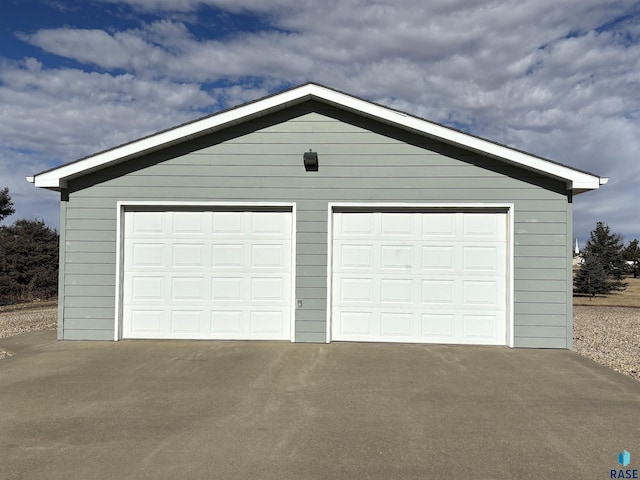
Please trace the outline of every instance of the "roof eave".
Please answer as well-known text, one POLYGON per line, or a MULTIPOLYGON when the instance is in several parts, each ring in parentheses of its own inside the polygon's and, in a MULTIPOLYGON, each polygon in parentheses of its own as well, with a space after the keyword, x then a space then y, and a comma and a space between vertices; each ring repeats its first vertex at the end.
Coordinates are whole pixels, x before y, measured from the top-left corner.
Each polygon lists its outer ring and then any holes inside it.
POLYGON ((598 176, 569 167, 435 123, 322 86, 310 83, 170 129, 44 172, 31 177, 36 187, 58 190, 66 187, 66 181, 121 162, 209 134, 218 130, 281 110, 310 99, 316 99, 343 109, 468 150, 477 152, 564 182, 574 194, 595 189, 606 183, 598 176))
MULTIPOLYGON (((303 102, 312 97, 311 92, 297 91, 291 90, 278 95, 224 111, 214 115, 161 132, 149 136, 81 159, 71 163, 42 172, 33 176, 35 186, 41 188, 56 189, 65 188, 67 181, 119 163, 179 144, 252 119, 258 118, 303 102)), ((300 88, 309 87, 312 85, 305 85, 300 88)))
POLYGON ((609 178, 594 176, 591 178, 584 178, 571 182, 568 186, 568 190, 571 190, 572 194, 575 195, 589 191, 599 189, 600 186, 606 184, 609 178))

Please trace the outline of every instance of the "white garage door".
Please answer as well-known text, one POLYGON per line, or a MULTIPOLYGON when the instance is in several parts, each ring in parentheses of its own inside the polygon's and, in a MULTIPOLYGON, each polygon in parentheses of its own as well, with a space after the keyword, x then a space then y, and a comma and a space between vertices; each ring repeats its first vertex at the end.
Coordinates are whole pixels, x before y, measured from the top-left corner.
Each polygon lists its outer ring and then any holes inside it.
POLYGON ((291 339, 292 212, 256 211, 124 211, 123 338, 220 339, 291 339))
POLYGON ((460 212, 414 213, 355 212, 333 214, 332 340, 355 341, 478 344, 506 345, 506 213, 474 213, 460 212))

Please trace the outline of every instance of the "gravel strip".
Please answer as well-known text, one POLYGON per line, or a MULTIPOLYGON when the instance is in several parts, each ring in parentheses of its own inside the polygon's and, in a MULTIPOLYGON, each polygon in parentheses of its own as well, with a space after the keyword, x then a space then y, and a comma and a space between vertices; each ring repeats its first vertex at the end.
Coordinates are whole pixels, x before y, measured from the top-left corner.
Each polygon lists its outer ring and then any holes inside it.
POLYGON ((574 306, 574 343, 573 350, 579 354, 640 381, 640 309, 628 307, 584 306, 574 306))
MULTIPOLYGON (((57 328, 57 305, 49 303, 47 306, 12 307, 14 308, 4 307, 0 312, 0 339, 29 332, 45 330, 51 330, 57 328)), ((13 353, 3 349, 0 345, 0 359, 13 355, 13 353)))
MULTIPOLYGON (((640 309, 627 307, 583 306, 574 306, 574 351, 614 370, 636 379, 640 381, 640 309)), ((0 339, 11 336, 34 331, 55 329, 57 325, 57 307, 50 303, 45 306, 4 308, 0 309, 0 339)), ((13 354, 0 348, 0 359, 13 354)))

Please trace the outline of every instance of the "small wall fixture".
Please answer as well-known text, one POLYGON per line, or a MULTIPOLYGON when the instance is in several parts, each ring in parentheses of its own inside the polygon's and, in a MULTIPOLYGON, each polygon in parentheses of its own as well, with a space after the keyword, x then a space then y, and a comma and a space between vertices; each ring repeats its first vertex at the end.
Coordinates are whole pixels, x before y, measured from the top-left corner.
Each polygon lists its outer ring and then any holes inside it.
POLYGON ((318 171, 318 156, 317 152, 310 151, 309 152, 305 152, 303 156, 305 171, 318 171))

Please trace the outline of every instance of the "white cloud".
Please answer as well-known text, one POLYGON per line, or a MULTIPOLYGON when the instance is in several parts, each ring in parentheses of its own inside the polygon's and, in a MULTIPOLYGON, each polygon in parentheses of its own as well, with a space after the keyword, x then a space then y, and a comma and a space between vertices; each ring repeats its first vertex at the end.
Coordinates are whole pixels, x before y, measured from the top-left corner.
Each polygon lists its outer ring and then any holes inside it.
POLYGON ((105 73, 95 73, 74 69, 45 69, 37 60, 28 59, 20 63, 3 62, 0 66, 0 130, 2 134, 4 147, 48 153, 52 157, 70 160, 78 156, 101 150, 193 118, 199 115, 197 108, 203 111, 215 105, 215 99, 200 89, 199 85, 140 79, 131 74, 113 75, 105 73))
POLYGON ((104 3, 127 4, 136 9, 146 12, 158 12, 162 13, 173 12, 191 12, 196 11, 202 6, 207 6, 216 7, 229 12, 245 12, 264 13, 285 7, 290 8, 294 6, 300 7, 309 3, 309 0, 301 0, 294 3, 290 0, 272 0, 268 1, 244 0, 123 0, 100 0, 104 3))
POLYGON ((48 160, 45 156, 31 153, 25 153, 0 147, 0 188, 9 187, 9 193, 14 204, 15 213, 3 220, 1 224, 11 224, 18 218, 43 219, 49 225, 57 229, 59 225, 59 194, 48 190, 36 189, 26 181, 25 177, 51 167, 48 160))
POLYGON ((10 139, 10 148, 37 149, 46 143, 59 158, 73 158, 197 116, 199 111, 243 103, 287 85, 312 80, 437 121, 467 126, 473 133, 612 178, 611 184, 596 192, 576 197, 576 227, 581 230, 607 214, 633 235, 640 236, 639 218, 618 205, 636 205, 640 199, 632 184, 640 180, 635 154, 640 146, 638 120, 640 109, 640 45, 628 38, 638 38, 640 30, 633 20, 619 22, 614 29, 602 28, 630 10, 636 2, 626 0, 614 3, 597 0, 502 0, 482 2, 459 0, 373 2, 362 0, 316 2, 295 0, 100 0, 106 3, 127 4, 159 19, 127 30, 110 27, 101 30, 65 27, 26 33, 20 37, 33 45, 86 66, 86 70, 45 68, 36 60, 0 65, 0 101, 5 115, 0 116, 0 133, 10 139), (195 26, 202 6, 214 6, 225 12, 260 15, 264 29, 217 37, 216 24, 195 26), (220 82, 225 84, 204 92, 199 84, 220 82), (189 20, 181 21, 171 11, 189 15, 189 20))

